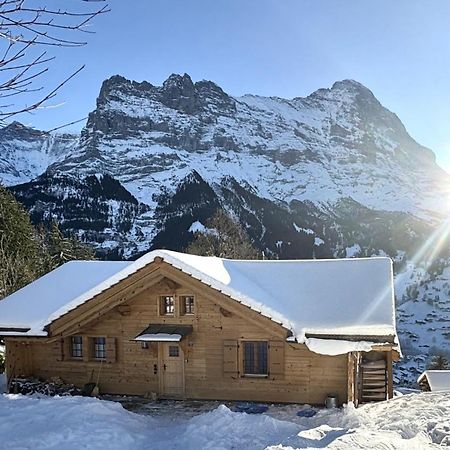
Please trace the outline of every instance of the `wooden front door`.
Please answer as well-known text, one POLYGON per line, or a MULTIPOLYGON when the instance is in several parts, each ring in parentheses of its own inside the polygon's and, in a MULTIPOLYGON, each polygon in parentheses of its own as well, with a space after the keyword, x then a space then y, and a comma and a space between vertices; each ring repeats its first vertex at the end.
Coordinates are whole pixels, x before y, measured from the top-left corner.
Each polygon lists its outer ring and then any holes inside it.
POLYGON ((162 356, 160 376, 160 391, 163 397, 167 397, 182 398, 184 395, 184 357, 182 349, 178 343, 161 343, 161 352, 162 356))

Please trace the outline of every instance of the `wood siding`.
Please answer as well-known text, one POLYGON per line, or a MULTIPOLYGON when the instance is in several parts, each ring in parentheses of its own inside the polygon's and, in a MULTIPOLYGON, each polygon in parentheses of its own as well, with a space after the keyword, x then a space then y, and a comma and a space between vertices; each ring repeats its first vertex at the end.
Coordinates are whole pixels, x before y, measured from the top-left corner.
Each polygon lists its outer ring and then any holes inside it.
MULTIPOLYGON (((309 351, 304 345, 286 342, 287 330, 269 319, 173 268, 164 264, 159 266, 160 276, 156 276, 154 267, 149 273, 156 283, 143 289, 127 282, 125 290, 120 290, 121 302, 114 298, 114 306, 109 310, 101 298, 97 303, 101 306, 102 314, 91 314, 87 305, 80 308, 81 318, 89 318, 89 323, 76 327, 77 309, 63 318, 74 335, 83 336, 83 358, 71 359, 69 335, 63 333, 46 338, 28 340, 17 338, 6 338, 8 376, 32 375, 45 379, 58 375, 66 382, 81 386, 90 381, 96 381, 100 371, 100 391, 104 393, 145 395, 153 392, 160 393, 160 372, 163 368, 158 343, 150 343, 148 348, 142 348, 141 343, 132 340, 151 323, 192 324, 193 332, 179 343, 184 355, 184 397, 201 399, 244 400, 322 404, 329 393, 338 394, 341 403, 347 401, 348 371, 348 355, 322 356, 309 351), (269 374, 267 378, 243 377, 243 355, 241 343, 245 340, 265 340, 269 342, 268 360, 269 374), (92 361, 89 337, 104 336, 107 342, 106 361, 92 361), (161 295, 174 295, 177 308, 173 316, 159 314, 159 300, 161 295), (179 298, 183 295, 195 295, 195 315, 179 315, 179 298)), ((139 277, 140 286, 145 285, 146 280, 139 277)))

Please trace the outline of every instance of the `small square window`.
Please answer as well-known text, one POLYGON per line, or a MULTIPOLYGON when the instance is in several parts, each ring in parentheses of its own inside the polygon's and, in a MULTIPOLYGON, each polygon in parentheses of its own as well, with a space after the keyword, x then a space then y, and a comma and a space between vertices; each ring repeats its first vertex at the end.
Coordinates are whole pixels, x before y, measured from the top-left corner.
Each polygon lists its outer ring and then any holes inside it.
POLYGON ((174 313, 174 297, 172 296, 165 296, 161 297, 161 313, 164 315, 173 315, 174 313))
POLYGON ((106 338, 104 337, 95 337, 94 339, 93 337, 94 351, 94 358, 97 359, 102 360, 106 359, 106 338))
POLYGON ((71 356, 74 358, 80 358, 83 356, 82 341, 82 337, 80 336, 72 336, 71 339, 71 356))
POLYGON ((244 375, 262 376, 266 376, 268 373, 268 343, 265 341, 247 341, 243 343, 244 351, 244 375))
POLYGON ((181 298, 181 302, 183 314, 194 314, 195 310, 194 297, 192 296, 182 296, 181 298))
POLYGON ((169 357, 178 357, 179 355, 179 347, 177 346, 169 346, 169 357))

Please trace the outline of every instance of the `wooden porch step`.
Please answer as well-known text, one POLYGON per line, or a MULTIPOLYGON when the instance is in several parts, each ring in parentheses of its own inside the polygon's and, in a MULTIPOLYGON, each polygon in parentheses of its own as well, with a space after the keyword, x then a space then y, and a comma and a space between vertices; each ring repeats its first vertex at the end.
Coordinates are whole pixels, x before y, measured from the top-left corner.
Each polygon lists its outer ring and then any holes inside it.
POLYGON ((382 360, 380 361, 376 361, 366 362, 362 363, 361 367, 364 369, 385 369, 386 367, 386 361, 382 360))
POLYGON ((386 389, 383 385, 383 387, 373 388, 363 388, 362 393, 363 391, 363 396, 378 393, 386 393, 386 389))

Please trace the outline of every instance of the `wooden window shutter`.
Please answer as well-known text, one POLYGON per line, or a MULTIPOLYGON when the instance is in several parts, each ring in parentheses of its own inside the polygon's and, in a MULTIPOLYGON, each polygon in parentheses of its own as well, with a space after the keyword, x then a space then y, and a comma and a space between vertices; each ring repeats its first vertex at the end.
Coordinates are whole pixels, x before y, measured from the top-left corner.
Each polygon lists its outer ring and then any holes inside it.
POLYGON ((106 361, 107 363, 111 363, 116 362, 116 338, 112 337, 108 337, 107 339, 106 337, 106 361))
POLYGON ((72 354, 71 353, 71 337, 65 337, 63 341, 63 353, 62 357, 64 360, 68 360, 71 359, 72 354))
POLYGON ((279 375, 284 374, 284 355, 285 343, 282 341, 269 341, 269 375, 279 375))
POLYGON ((59 339, 52 343, 52 349, 53 359, 54 359, 59 362, 63 360, 63 339, 59 339))
POLYGON ((82 347, 83 357, 83 361, 88 361, 90 360, 92 356, 91 345, 91 340, 89 337, 85 336, 83 336, 82 339, 82 347))
POLYGON ((238 342, 235 340, 224 340, 223 347, 223 371, 225 375, 232 377, 236 377, 239 375, 238 352, 238 342))

